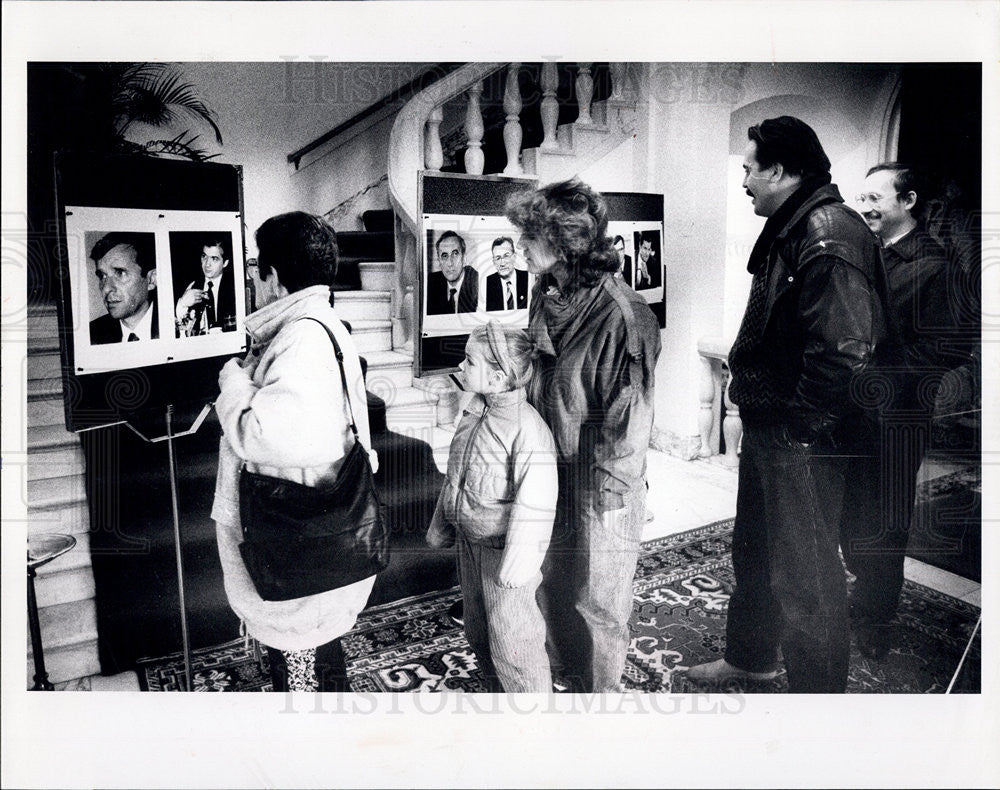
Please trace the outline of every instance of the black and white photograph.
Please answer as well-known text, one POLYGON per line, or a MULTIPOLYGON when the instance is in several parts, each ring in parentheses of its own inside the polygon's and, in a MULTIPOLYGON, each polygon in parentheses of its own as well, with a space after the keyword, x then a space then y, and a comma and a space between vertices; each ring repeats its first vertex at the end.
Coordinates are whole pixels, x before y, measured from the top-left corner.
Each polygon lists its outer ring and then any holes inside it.
POLYGON ((636 252, 634 267, 634 288, 638 291, 644 291, 661 288, 663 284, 662 277, 662 265, 660 238, 659 230, 636 231, 633 235, 633 248, 636 252))
POLYGON ((4 4, 3 786, 754 787, 996 786, 1000 781, 997 648, 998 324, 988 296, 1000 287, 1000 7, 994 2, 755 2, 533 3, 23 3, 4 4))
POLYGON ((463 333, 490 320, 497 320, 508 326, 526 325, 531 291, 535 279, 528 271, 517 229, 504 217, 445 215, 424 215, 423 220, 426 242, 423 252, 426 268, 423 286, 425 309, 421 332, 430 337, 463 333))
POLYGON ((119 231, 105 232, 99 231, 85 234, 85 243, 89 251, 87 258, 93 262, 93 278, 88 278, 90 285, 89 315, 94 317, 89 320, 88 330, 91 345, 154 340, 159 338, 157 299, 155 233, 119 231))
POLYGON ((60 248, 66 251, 69 289, 63 294, 69 305, 71 348, 75 376, 132 369, 240 352, 245 346, 245 335, 237 331, 246 317, 243 254, 237 216, 220 212, 195 212, 85 206, 67 206, 64 219, 66 239, 60 248), (209 222, 228 229, 217 231, 172 229, 204 227, 209 222), (211 335, 187 343, 189 337, 211 335))
POLYGON ((237 299, 234 274, 243 267, 233 264, 233 240, 231 231, 205 232, 177 231, 169 234, 173 281, 173 293, 177 295, 174 312, 177 337, 190 337, 219 332, 235 332, 237 328, 237 299))

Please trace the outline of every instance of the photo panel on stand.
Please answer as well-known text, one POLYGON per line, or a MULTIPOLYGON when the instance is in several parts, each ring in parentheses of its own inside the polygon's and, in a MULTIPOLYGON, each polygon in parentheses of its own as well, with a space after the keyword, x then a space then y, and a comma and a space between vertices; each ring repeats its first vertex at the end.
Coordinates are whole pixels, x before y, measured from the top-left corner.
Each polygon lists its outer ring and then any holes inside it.
POLYGON ((67 205, 65 219, 71 325, 73 372, 77 375, 110 372, 186 360, 240 353, 247 346, 242 328, 245 318, 242 240, 239 215, 227 212, 178 212, 67 205), (194 280, 191 269, 202 270, 200 255, 204 247, 200 245, 192 264, 188 260, 190 249, 212 235, 217 243, 227 245, 228 263, 223 265, 215 311, 217 322, 224 317, 223 325, 205 343, 193 344, 178 335, 176 319, 177 302, 186 291, 176 284, 184 279, 182 286, 194 280))
POLYGON ((508 326, 526 328, 533 280, 517 247, 518 232, 504 216, 423 215, 422 318, 422 338, 440 340, 427 344, 431 352, 425 356, 423 368, 443 371, 456 367, 464 355, 464 342, 471 330, 491 320, 497 320, 508 326))

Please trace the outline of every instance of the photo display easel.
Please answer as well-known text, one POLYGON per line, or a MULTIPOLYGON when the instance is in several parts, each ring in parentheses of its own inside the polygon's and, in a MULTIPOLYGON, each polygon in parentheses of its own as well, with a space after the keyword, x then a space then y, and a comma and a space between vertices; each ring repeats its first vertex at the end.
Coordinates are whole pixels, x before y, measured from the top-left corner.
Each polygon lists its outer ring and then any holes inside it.
MULTIPOLYGON (((167 454, 162 460, 169 480, 180 619, 187 691, 193 689, 186 605, 175 441, 197 432, 211 409, 218 390, 218 373, 227 358, 247 351, 242 169, 238 166, 143 157, 71 157, 56 155, 55 168, 60 302, 58 314, 66 429, 72 432, 93 434, 122 425, 150 446, 166 442, 167 454), (175 429, 175 412, 175 408, 196 415, 188 425, 175 429)), ((94 458, 100 468, 87 468, 88 480, 116 478, 123 472, 111 454, 94 458)), ((91 523, 91 530, 104 530, 106 525, 91 523)), ((104 511, 94 506, 91 521, 104 511)))
MULTIPOLYGON (((514 194, 536 188, 534 179, 423 172, 419 174, 418 278, 416 310, 419 316, 419 330, 415 353, 415 373, 417 377, 455 372, 464 355, 465 344, 472 329, 493 319, 514 327, 527 328, 533 276, 528 273, 517 244, 520 232, 504 217, 505 202, 514 194), (503 297, 499 267, 515 269, 509 276, 510 288, 503 297)), ((663 262, 663 198, 662 194, 605 192, 609 213, 608 235, 617 240, 623 263, 622 276, 649 304, 662 328, 665 324, 666 271, 663 262)))

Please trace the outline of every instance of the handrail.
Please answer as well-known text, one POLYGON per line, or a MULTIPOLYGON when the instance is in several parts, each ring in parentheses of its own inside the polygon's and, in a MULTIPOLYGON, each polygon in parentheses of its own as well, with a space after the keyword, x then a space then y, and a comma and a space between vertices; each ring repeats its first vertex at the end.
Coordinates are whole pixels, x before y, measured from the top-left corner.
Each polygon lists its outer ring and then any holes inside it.
POLYGON ((438 80, 444 75, 454 70, 458 64, 443 63, 431 69, 424 71, 408 83, 393 91, 311 142, 287 155, 287 159, 298 171, 301 158, 319 148, 378 112, 398 102, 407 100, 410 96, 438 80))
POLYGON ((414 235, 417 229, 417 173, 424 167, 424 128, 429 115, 435 109, 460 94, 474 84, 507 65, 503 63, 468 63, 460 67, 417 94, 397 114, 390 134, 388 168, 389 196, 396 214, 414 235))

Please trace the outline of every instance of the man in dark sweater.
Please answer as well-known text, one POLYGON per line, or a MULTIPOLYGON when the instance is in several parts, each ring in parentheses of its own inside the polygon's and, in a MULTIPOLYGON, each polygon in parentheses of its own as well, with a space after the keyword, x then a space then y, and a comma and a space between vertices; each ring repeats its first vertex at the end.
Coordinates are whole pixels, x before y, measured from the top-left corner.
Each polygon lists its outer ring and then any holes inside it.
POLYGON ((886 270, 889 312, 895 339, 882 355, 896 385, 893 400, 881 409, 881 464, 853 464, 847 477, 851 488, 873 487, 880 508, 872 514, 861 508, 845 515, 841 530, 842 550, 849 570, 857 576, 850 603, 850 612, 860 652, 870 658, 883 658, 890 646, 890 628, 903 582, 904 558, 914 506, 917 477, 931 430, 935 391, 943 373, 965 361, 946 349, 960 347, 961 329, 949 304, 948 261, 944 248, 928 234, 918 218, 929 193, 928 180, 914 167, 898 163, 882 163, 868 170, 863 192, 856 199, 863 218, 882 244, 881 255, 886 270))
POLYGON ((847 611, 846 579, 838 552, 838 532, 845 495, 846 456, 876 452, 853 386, 884 336, 883 281, 875 239, 858 214, 846 207, 830 177, 830 163, 813 129, 795 117, 784 116, 750 127, 745 154, 743 186, 757 214, 768 218, 751 254, 748 269, 753 275, 746 311, 729 359, 732 380, 730 396, 739 407, 744 429, 732 553, 736 584, 729 605, 725 659, 691 668, 687 676, 695 682, 716 685, 739 679, 769 679, 776 674, 779 644, 784 657, 790 692, 842 693, 846 686, 850 640, 847 611))

